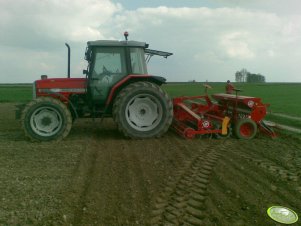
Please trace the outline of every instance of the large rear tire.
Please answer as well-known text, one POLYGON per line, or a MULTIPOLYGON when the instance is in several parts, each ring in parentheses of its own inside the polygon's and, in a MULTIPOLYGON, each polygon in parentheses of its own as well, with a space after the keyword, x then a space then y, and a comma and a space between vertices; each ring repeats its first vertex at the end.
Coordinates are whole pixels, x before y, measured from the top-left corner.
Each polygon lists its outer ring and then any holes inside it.
POLYGON ((256 123, 252 120, 247 118, 243 119, 240 119, 235 123, 234 128, 235 134, 238 139, 245 139, 250 140, 248 139, 253 139, 257 133, 257 127, 256 123))
POLYGON ((72 117, 70 112, 66 105, 60 101, 56 99, 49 97, 40 97, 27 104, 25 108, 22 113, 21 120, 22 126, 26 136, 35 141, 45 141, 60 140, 66 137, 69 133, 71 129, 72 123, 72 117))
POLYGON ((114 120, 117 124, 119 130, 127 137, 141 139, 156 137, 161 137, 168 129, 172 122, 173 116, 173 110, 172 103, 166 92, 162 90, 159 86, 149 82, 138 82, 128 85, 127 87, 120 91, 114 102, 113 109, 113 116, 114 120))

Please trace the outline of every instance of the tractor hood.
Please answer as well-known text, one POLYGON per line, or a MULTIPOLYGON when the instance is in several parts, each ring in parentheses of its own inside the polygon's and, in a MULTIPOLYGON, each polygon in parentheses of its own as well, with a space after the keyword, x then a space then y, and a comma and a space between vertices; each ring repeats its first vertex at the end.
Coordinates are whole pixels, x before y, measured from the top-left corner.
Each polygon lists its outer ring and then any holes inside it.
POLYGON ((35 87, 37 94, 38 95, 44 93, 85 93, 86 91, 86 78, 53 78, 49 79, 35 80, 35 87))

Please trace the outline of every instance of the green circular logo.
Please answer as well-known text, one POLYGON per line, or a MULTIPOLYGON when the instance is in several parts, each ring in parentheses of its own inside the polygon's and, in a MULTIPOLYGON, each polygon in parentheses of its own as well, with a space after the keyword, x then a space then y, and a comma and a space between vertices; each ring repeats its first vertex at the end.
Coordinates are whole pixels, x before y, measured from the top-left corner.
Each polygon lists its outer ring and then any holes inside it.
POLYGON ((286 207, 278 206, 271 206, 267 211, 268 216, 272 218, 274 221, 285 224, 292 224, 298 221, 298 215, 292 210, 286 207))

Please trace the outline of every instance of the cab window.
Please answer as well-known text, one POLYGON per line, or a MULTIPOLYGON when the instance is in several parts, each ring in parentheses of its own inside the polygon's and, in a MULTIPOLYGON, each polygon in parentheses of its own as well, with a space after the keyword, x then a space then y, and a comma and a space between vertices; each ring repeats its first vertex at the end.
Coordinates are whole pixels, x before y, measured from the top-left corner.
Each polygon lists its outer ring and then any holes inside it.
POLYGON ((105 78, 105 79, 110 81, 109 83, 116 81, 122 77, 126 75, 126 69, 125 52, 124 48, 111 48, 101 47, 96 49, 95 56, 95 60, 92 75, 92 79, 99 79, 101 80, 105 78))
POLYGON ((93 99, 99 101, 99 103, 104 102, 107 98, 111 87, 127 75, 126 63, 125 56, 125 48, 119 47, 112 48, 112 47, 108 48, 104 47, 99 47, 95 49, 94 56, 94 61, 92 64, 92 69, 89 86, 91 95, 93 99))
POLYGON ((143 49, 141 48, 130 48, 130 55, 131 61, 132 73, 135 74, 147 74, 147 71, 145 59, 145 54, 143 49))

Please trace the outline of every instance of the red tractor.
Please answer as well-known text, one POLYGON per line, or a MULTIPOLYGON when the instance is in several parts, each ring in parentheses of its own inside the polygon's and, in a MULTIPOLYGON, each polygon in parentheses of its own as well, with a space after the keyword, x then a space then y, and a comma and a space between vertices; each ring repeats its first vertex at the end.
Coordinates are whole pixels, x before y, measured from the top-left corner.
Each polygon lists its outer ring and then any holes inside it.
POLYGON ((70 78, 70 47, 66 44, 68 48, 68 78, 51 78, 47 79, 47 76, 42 76, 40 80, 35 81, 33 85, 33 100, 22 109, 19 109, 22 125, 26 135, 32 140, 45 141, 64 139, 69 133, 72 126, 72 122, 78 118, 95 118, 112 117, 118 126, 118 128, 126 137, 135 138, 143 138, 160 137, 167 131, 173 119, 173 109, 172 102, 168 95, 159 87, 166 81, 163 77, 148 75, 146 64, 153 55, 162 56, 166 58, 173 54, 166 52, 148 49, 148 43, 127 40, 128 33, 125 33, 126 41, 115 41, 105 40, 88 42, 85 57, 88 63, 88 68, 82 72, 87 76, 84 78, 70 78))

